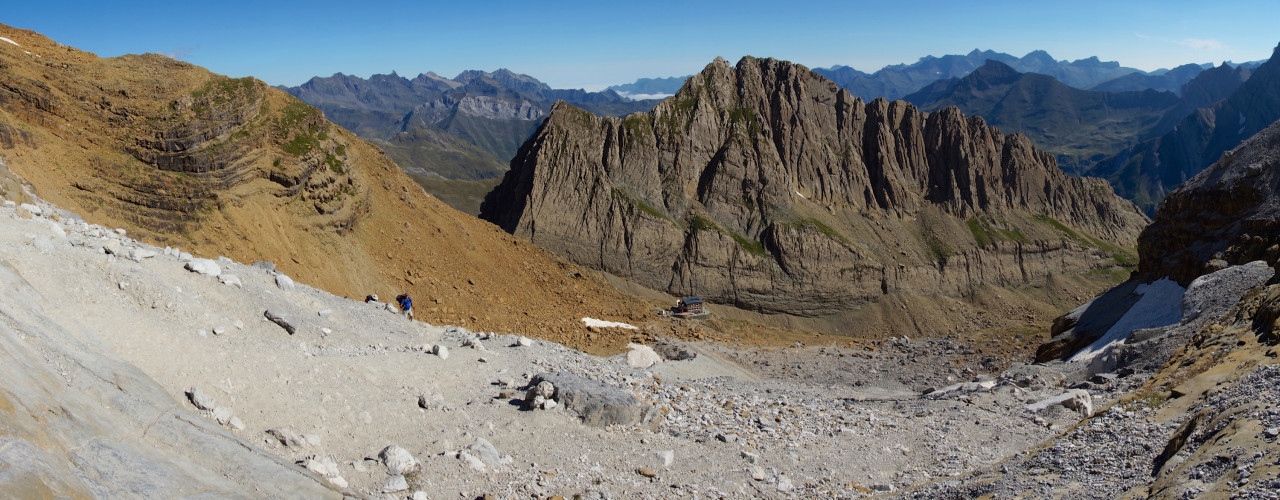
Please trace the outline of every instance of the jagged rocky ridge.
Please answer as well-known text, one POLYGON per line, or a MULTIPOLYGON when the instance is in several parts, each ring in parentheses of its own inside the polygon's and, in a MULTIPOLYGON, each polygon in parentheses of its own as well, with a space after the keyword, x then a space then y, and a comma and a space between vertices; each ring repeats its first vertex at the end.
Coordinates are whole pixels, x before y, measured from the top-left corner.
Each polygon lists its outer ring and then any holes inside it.
POLYGON ((559 102, 532 139, 522 147, 502 183, 487 196, 480 216, 575 261, 675 294, 700 294, 715 301, 766 312, 823 317, 895 293, 961 295, 985 284, 1016 286, 1040 281, 1050 273, 1084 272, 1102 265, 1103 258, 1131 244, 1147 219, 1131 204, 1113 195, 1103 180, 1070 178, 1057 169, 1052 155, 1035 150, 1024 135, 1005 136, 976 117, 966 117, 952 107, 927 116, 906 102, 863 102, 816 73, 782 60, 744 58, 735 67, 719 58, 651 112, 606 119, 559 102))

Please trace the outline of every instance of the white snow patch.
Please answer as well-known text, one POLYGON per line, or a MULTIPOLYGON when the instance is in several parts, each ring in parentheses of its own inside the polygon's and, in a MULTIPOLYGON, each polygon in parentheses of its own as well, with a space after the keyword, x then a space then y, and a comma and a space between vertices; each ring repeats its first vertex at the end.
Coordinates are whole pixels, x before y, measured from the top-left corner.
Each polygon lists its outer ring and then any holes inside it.
POLYGON ((13 44, 13 45, 21 47, 21 45, 14 41, 5 37, 0 37, 0 41, 4 41, 13 44))
POLYGON ((1181 320, 1181 304, 1185 289, 1166 277, 1149 284, 1139 284, 1133 292, 1142 297, 1100 338, 1074 355, 1069 361, 1087 363, 1101 354, 1108 352, 1113 345, 1123 343, 1133 330, 1173 325, 1181 320))
POLYGON ((799 191, 797 190, 794 192, 799 196, 806 199, 808 198, 799 191))
POLYGON ((639 329, 636 327, 627 323, 605 321, 588 317, 583 317, 582 320, 587 327, 611 328, 639 329))

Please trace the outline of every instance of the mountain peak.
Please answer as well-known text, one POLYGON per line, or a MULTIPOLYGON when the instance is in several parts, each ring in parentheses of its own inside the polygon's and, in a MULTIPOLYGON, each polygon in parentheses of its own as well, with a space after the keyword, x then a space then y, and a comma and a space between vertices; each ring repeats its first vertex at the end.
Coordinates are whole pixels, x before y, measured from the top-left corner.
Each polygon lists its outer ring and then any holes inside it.
MULTIPOLYGON (((899 277, 933 275, 939 268, 981 261, 988 250, 975 243, 965 220, 981 213, 1006 214, 1008 220, 1031 220, 1041 213, 1105 239, 1130 244, 1146 220, 1131 204, 1111 194, 1102 181, 1071 178, 1057 169, 1052 156, 1034 149, 1025 135, 1007 135, 953 109, 927 115, 905 101, 863 101, 801 65, 770 58, 743 57, 733 68, 720 58, 689 79, 677 95, 658 104, 652 112, 605 119, 567 105, 558 105, 517 155, 502 183, 486 197, 480 216, 507 230, 583 263, 676 294, 691 294, 753 310, 825 317, 898 290, 953 286, 899 277), (931 236, 943 242, 929 247, 921 213, 943 216, 956 233, 931 236), (862 234, 879 234, 879 246, 860 244, 862 234), (903 266, 888 273, 885 262, 903 266), (868 218, 868 211, 892 216, 868 218), (893 228, 874 227, 873 219, 893 228)), ((1039 239, 1046 225, 1018 224, 1026 238, 1039 239)))

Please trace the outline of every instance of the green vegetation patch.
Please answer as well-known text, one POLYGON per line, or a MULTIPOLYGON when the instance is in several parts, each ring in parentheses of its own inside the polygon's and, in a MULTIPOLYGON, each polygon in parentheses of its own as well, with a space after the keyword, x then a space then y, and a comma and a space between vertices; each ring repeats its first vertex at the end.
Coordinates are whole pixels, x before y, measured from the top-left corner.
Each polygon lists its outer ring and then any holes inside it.
POLYGON ((690 223, 690 227, 693 231, 714 230, 719 230, 719 227, 712 221, 700 216, 695 216, 690 223))
POLYGON ((828 225, 816 219, 810 218, 801 219, 788 225, 794 228, 812 229, 828 237, 842 242, 846 244, 851 244, 850 240, 828 225))
POLYGON ((694 231, 713 230, 729 236, 734 240, 737 245, 748 252, 759 256, 766 257, 769 255, 762 243, 748 238, 736 232, 722 228, 718 224, 711 220, 701 216, 695 216, 690 222, 690 229, 694 231))
POLYGON ((1035 216, 1035 220, 1042 222, 1076 240, 1087 243, 1088 241, 1078 233, 1072 229, 1046 214, 1040 214, 1035 216))
POLYGON ((933 234, 927 234, 925 237, 926 243, 932 255, 937 262, 945 263, 947 259, 957 254, 957 252, 937 236, 933 234))
POLYGON ((343 161, 335 156, 331 154, 326 156, 324 162, 329 168, 333 172, 340 175, 345 173, 345 166, 343 161))
POLYGON ((978 246, 984 248, 992 245, 993 243, 991 236, 988 233, 982 222, 979 218, 969 218, 966 222, 978 246))
POLYGON ((255 84, 255 79, 252 77, 244 77, 242 78, 214 78, 201 87, 191 92, 192 97, 199 99, 213 94, 215 100, 221 100, 241 89, 251 89, 255 84))
POLYGON ((740 247, 749 252, 761 256, 768 256, 768 253, 761 242, 749 239, 733 231, 727 231, 732 238, 740 247))
POLYGON ((307 153, 313 149, 319 147, 319 141, 315 136, 307 134, 301 134, 293 137, 289 142, 281 147, 287 153, 294 155, 302 155, 307 153))
POLYGON ((675 221, 657 209, 634 196, 624 189, 616 187, 611 188, 611 196, 615 199, 619 199, 624 200, 633 207, 638 208, 642 211, 654 217, 665 220, 674 224, 675 221))

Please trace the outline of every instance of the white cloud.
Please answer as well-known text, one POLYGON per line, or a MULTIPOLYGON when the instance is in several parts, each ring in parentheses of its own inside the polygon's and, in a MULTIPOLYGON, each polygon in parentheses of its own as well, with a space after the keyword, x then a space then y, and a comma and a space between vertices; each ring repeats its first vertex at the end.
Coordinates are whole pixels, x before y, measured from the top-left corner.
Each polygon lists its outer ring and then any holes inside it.
POLYGON ((1198 50, 1218 51, 1225 50, 1228 48, 1226 44, 1218 40, 1210 39, 1187 38, 1180 40, 1175 40, 1174 43, 1198 50))
POLYGON ((1135 36, 1142 39, 1149 39, 1153 38, 1151 36, 1139 33, 1135 33, 1135 36))

